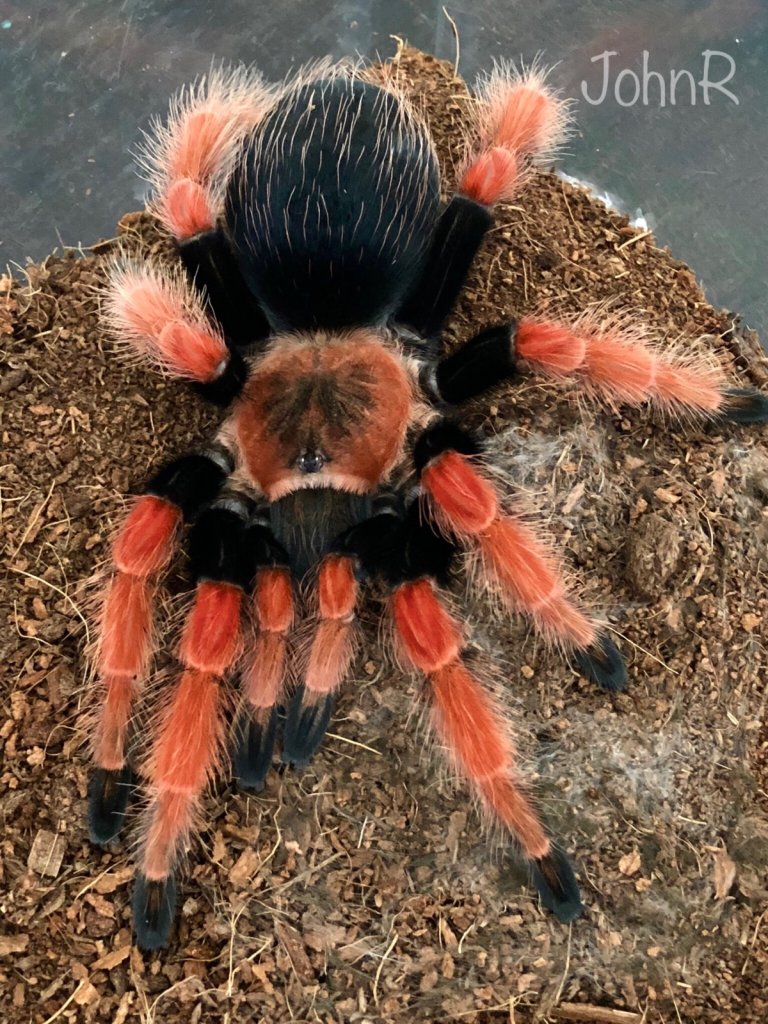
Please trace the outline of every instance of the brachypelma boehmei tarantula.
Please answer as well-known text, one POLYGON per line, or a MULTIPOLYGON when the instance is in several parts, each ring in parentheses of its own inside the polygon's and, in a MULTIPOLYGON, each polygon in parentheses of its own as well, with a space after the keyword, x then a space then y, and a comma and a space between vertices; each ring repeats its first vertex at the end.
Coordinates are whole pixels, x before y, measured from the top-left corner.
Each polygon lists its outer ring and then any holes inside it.
POLYGON ((150 950, 166 944, 174 917, 177 862, 188 840, 205 786, 225 758, 227 722, 233 718, 234 771, 244 788, 261 788, 279 742, 285 764, 306 765, 321 743, 353 654, 361 583, 373 579, 386 589, 396 649, 403 663, 422 674, 435 737, 490 818, 518 842, 543 905, 566 923, 582 912, 578 886, 566 856, 551 840, 522 780, 504 716, 467 656, 464 630, 441 596, 455 554, 468 549, 479 578, 572 657, 583 674, 608 691, 625 687, 625 663, 608 634, 568 593, 546 539, 511 511, 484 468, 481 440, 461 426, 456 406, 525 371, 574 381, 611 404, 653 401, 672 411, 750 423, 768 419, 768 402, 754 391, 730 388, 721 369, 700 357, 667 354, 652 347, 633 324, 587 315, 569 323, 533 316, 485 329, 448 354, 440 333, 492 220, 494 205, 515 195, 532 163, 550 158, 567 123, 566 108, 537 73, 518 75, 502 65, 480 82, 473 100, 473 128, 456 193, 443 204, 438 164, 428 130, 396 87, 378 85, 352 64, 318 63, 275 88, 247 69, 216 72, 178 98, 148 144, 155 212, 177 241, 180 269, 117 261, 104 306, 111 331, 168 372, 190 380, 203 397, 231 409, 214 442, 161 468, 131 510, 113 542, 113 572, 104 594, 96 660, 102 693, 89 797, 92 839, 105 844, 120 831, 136 769, 148 795, 132 906, 139 945, 150 950), (131 715, 152 664, 153 595, 185 524, 190 524, 187 548, 196 589, 179 644, 180 676, 154 719, 147 756, 138 756, 131 715), (300 579, 309 581, 313 602, 311 642, 292 646, 300 579), (229 715, 231 678, 236 676, 239 708, 229 715))

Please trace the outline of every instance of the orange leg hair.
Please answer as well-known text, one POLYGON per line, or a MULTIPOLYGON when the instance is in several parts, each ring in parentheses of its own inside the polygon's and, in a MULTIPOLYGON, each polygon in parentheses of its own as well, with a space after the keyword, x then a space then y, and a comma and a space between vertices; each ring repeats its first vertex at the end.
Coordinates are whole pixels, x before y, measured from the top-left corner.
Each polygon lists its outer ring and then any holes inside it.
POLYGON ((347 555, 328 554, 320 564, 316 583, 317 623, 310 641, 302 673, 302 686, 298 688, 289 708, 285 729, 283 758, 287 763, 303 764, 309 761, 321 743, 331 717, 335 694, 345 678, 354 654, 356 635, 355 609, 358 597, 358 584, 355 574, 355 560, 347 555))
POLYGON ((142 850, 142 872, 148 880, 162 880, 171 872, 178 851, 186 840, 193 814, 206 783, 218 764, 222 739, 220 682, 241 651, 240 617, 243 592, 237 585, 202 580, 197 586, 194 603, 187 620, 180 644, 179 657, 185 668, 162 718, 154 740, 148 771, 153 796, 149 811, 149 823, 142 850))
POLYGON ((590 392, 613 407, 624 404, 636 406, 649 401, 670 413, 712 415, 727 409, 729 404, 728 381, 720 366, 695 353, 681 354, 667 353, 651 344, 646 329, 625 319, 589 313, 568 322, 527 316, 519 322, 515 343, 516 356, 530 363, 532 368, 554 378, 576 378, 590 392))
POLYGON ((569 118, 567 106, 546 83, 546 75, 535 71, 520 74, 510 65, 501 64, 489 76, 479 82, 474 104, 475 144, 467 151, 458 189, 460 194, 488 206, 512 199, 524 182, 530 162, 550 160, 567 133, 569 118))
POLYGON ((151 798, 145 814, 145 828, 133 900, 134 923, 142 949, 153 949, 165 944, 173 919, 175 904, 174 866, 194 824, 203 790, 219 766, 224 742, 222 679, 240 654, 242 588, 231 583, 203 580, 197 584, 195 599, 182 636, 179 653, 184 669, 156 728, 147 769, 151 798))
POLYGON ((167 123, 156 122, 144 148, 143 163, 153 187, 153 212, 173 235, 181 241, 214 227, 221 207, 223 184, 239 152, 244 136, 260 119, 273 102, 274 94, 252 70, 243 67, 230 70, 215 69, 195 86, 181 92, 172 105, 167 123))
POLYGON ((457 535, 474 546, 481 557, 484 572, 488 580, 514 608, 529 615, 541 632, 554 641, 580 649, 588 648, 595 643, 599 633, 596 625, 569 597, 552 553, 530 526, 501 512, 498 494, 493 484, 463 455, 450 449, 432 460, 422 472, 422 485, 428 497, 433 515, 442 528, 457 535))
POLYGON ((242 787, 260 790, 271 765, 277 725, 276 707, 285 689, 288 673, 288 638, 294 622, 293 589, 289 570, 282 567, 263 567, 257 574, 252 604, 254 627, 251 639, 252 646, 241 676, 245 706, 239 719, 235 759, 235 772, 242 787))
POLYGON ((100 620, 100 633, 96 662, 99 677, 105 692, 96 733, 93 754, 96 767, 112 772, 121 771, 126 765, 126 751, 132 704, 147 671, 151 653, 152 605, 156 576, 170 563, 182 512, 168 501, 148 495, 136 503, 116 537, 113 547, 113 560, 117 571, 106 589, 100 620))
POLYGON ((203 383, 213 381, 223 373, 230 357, 224 337, 208 318, 201 298, 181 271, 161 270, 151 267, 117 263, 112 268, 104 309, 104 318, 116 341, 130 345, 134 351, 168 373, 203 383))
POLYGON ((405 660, 429 680, 433 728, 447 755, 478 797, 491 819, 499 823, 516 839, 534 870, 534 879, 545 903, 563 920, 573 920, 582 910, 573 873, 564 857, 551 843, 538 814, 526 793, 518 770, 515 748, 499 707, 474 676, 462 657, 463 640, 461 627, 440 602, 434 584, 427 578, 397 586, 390 600, 398 647, 405 660))

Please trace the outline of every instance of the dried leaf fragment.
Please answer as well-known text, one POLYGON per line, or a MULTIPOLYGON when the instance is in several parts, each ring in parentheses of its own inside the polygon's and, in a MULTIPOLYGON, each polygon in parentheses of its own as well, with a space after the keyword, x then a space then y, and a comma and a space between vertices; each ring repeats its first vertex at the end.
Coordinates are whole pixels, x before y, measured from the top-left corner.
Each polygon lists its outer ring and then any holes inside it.
POLYGON ((27 866, 38 874, 56 878, 60 871, 66 849, 66 843, 63 837, 46 830, 39 830, 34 839, 27 861, 27 866))
POLYGON ((641 858, 638 850, 634 849, 629 853, 619 859, 619 870, 623 875, 630 876, 635 874, 640 870, 641 864, 641 858))
POLYGON ((736 866, 726 849, 722 848, 713 853, 714 866, 713 875, 715 894, 715 898, 719 900, 725 898, 732 888, 736 875, 736 866))

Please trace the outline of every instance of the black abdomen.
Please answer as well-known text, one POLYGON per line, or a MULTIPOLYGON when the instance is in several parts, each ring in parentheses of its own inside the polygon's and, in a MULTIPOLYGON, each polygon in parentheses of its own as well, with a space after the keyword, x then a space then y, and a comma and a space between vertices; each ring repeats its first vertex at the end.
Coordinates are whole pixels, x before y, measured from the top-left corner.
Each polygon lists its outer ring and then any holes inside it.
POLYGON ((275 329, 335 328, 383 323, 398 304, 417 274, 436 221, 439 203, 439 176, 437 162, 425 128, 391 93, 356 79, 338 77, 307 83, 289 91, 265 117, 247 143, 242 161, 230 182, 227 199, 227 222, 240 258, 242 272, 275 329))

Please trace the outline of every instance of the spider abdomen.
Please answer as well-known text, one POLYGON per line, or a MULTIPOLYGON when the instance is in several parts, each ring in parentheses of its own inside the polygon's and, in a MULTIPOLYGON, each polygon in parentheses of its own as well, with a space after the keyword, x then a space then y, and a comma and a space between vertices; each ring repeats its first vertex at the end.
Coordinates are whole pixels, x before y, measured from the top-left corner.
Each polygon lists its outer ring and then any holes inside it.
POLYGON ((275 329, 336 328, 384 323, 401 301, 420 268, 439 210, 439 175, 435 153, 424 126, 395 94, 353 77, 333 77, 299 84, 287 91, 251 133, 227 191, 226 222, 238 252, 241 272, 275 329))

